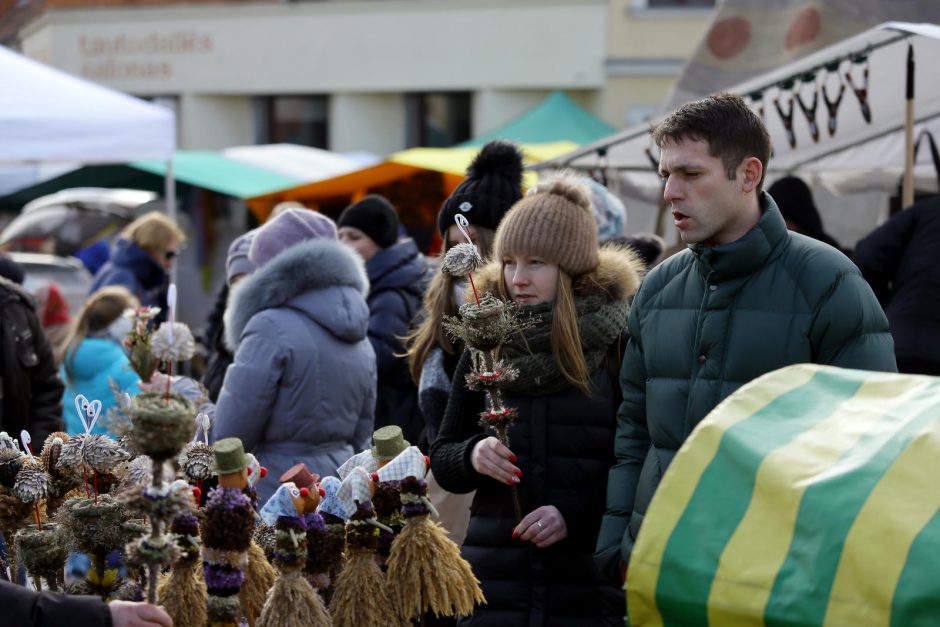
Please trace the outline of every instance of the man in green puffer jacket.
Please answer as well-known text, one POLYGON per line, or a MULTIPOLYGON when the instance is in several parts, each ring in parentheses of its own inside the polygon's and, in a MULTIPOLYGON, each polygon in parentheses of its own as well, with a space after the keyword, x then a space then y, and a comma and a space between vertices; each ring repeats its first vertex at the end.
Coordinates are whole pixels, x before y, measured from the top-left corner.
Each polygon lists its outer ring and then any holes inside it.
POLYGON ((623 581, 635 540, 650 500, 674 455, 691 431, 717 404, 741 386, 763 374, 788 365, 809 362, 851 368, 896 372, 893 344, 883 310, 857 268, 837 249, 788 230, 774 200, 761 189, 771 150, 769 135, 758 117, 736 95, 720 94, 681 106, 654 130, 654 138, 661 151, 659 168, 676 227, 688 248, 652 269, 637 292, 628 320, 630 336, 621 372, 622 397, 615 443, 616 463, 609 475, 607 504, 594 559, 605 578, 623 581))

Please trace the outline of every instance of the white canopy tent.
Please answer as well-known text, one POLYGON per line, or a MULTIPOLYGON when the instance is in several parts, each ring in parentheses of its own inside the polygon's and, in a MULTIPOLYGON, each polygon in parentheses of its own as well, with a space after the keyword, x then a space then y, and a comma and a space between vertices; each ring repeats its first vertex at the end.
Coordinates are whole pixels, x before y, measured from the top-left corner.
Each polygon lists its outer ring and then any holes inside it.
POLYGON ((238 161, 297 178, 305 182, 312 182, 335 177, 364 167, 358 160, 333 152, 316 148, 292 144, 282 143, 233 147, 221 150, 225 156, 238 161))
POLYGON ((175 187, 173 183, 172 162, 175 149, 176 127, 174 113, 165 108, 84 80, 28 58, 0 45, 0 75, 8 87, 0 92, 0 162, 14 163, 35 162, 81 162, 87 164, 114 163, 150 159, 164 160, 168 163, 165 194, 167 211, 175 219, 175 187))
MULTIPOLYGON (((798 174, 834 195, 876 193, 882 204, 888 192, 896 190, 904 165, 905 87, 908 44, 913 45, 915 64, 915 138, 926 128, 940 137, 940 85, 935 64, 940 57, 940 25, 888 22, 726 90, 748 98, 756 112, 763 102, 764 118, 775 150, 766 175, 771 180, 785 174, 798 174), (819 129, 818 142, 813 139, 807 119, 797 103, 793 104, 792 125, 796 147, 790 145, 784 123, 773 102, 779 97, 785 114, 790 92, 803 93, 803 102, 809 105, 819 85, 827 84, 831 101, 838 94, 840 81, 850 69, 856 87, 862 87, 864 67, 868 66, 868 99, 871 110, 871 123, 865 121, 857 95, 847 84, 837 114, 836 132, 831 137, 827 129, 828 113, 820 92, 816 119, 819 129)), ((649 135, 649 124, 624 130, 555 159, 535 165, 535 169, 565 168, 618 170, 610 185, 626 197, 656 203, 662 190, 653 164, 659 153, 649 135)), ((916 162, 917 178, 927 187, 937 179, 928 151, 922 148, 916 162)))

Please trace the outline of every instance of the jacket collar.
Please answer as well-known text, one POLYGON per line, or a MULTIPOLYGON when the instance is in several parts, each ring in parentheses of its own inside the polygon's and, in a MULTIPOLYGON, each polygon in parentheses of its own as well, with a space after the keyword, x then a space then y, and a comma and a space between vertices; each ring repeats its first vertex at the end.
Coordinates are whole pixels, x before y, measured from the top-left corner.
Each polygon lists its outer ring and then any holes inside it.
POLYGON ((711 275, 713 281, 720 282, 752 274, 767 263, 771 258, 789 238, 785 222, 773 199, 767 193, 762 193, 761 200, 762 214, 757 224, 742 237, 731 243, 711 247, 695 244, 689 247, 695 257, 699 270, 707 277, 711 275))
POLYGON ((379 251, 364 265, 371 284, 376 287, 409 287, 422 292, 421 279, 426 270, 426 265, 421 258, 416 243, 411 239, 406 239, 379 251))
POLYGON ((112 255, 112 264, 132 271, 137 279, 145 289, 152 289, 161 285, 166 277, 166 272, 144 249, 129 240, 120 239, 115 243, 112 255))
POLYGON ((281 307, 296 297, 311 291, 333 287, 351 287, 365 297, 369 289, 369 284, 361 258, 349 248, 334 240, 315 240, 302 243, 283 251, 235 287, 230 294, 230 303, 224 315, 226 344, 233 352, 240 342, 241 335, 252 317, 263 310, 281 307))

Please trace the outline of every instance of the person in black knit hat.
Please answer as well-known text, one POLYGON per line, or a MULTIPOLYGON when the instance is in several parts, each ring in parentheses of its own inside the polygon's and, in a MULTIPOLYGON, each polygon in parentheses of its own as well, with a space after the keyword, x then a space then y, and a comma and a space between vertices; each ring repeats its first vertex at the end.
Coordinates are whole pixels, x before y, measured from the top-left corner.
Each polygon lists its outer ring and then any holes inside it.
POLYGON ((370 313, 368 336, 376 355, 378 377, 375 416, 375 429, 390 425, 400 426, 407 441, 418 442, 424 426, 418 407, 417 389, 408 372, 405 360, 400 356, 404 351, 403 337, 410 331, 412 321, 420 308, 422 296, 430 279, 430 267, 412 238, 399 239, 399 218, 393 205, 382 196, 370 195, 344 209, 337 223, 339 240, 354 250, 363 258, 370 285, 367 301, 370 313))
POLYGON ((824 231, 823 225, 809 186, 800 178, 793 176, 787 176, 777 180, 767 188, 767 192, 773 198, 785 220, 789 230, 803 234, 823 242, 838 249, 843 250, 839 243, 824 231))
MULTIPOLYGON (((491 253, 496 228, 509 208, 522 197, 523 156, 515 145, 504 141, 493 141, 484 145, 467 169, 466 177, 443 204, 439 212, 438 225, 445 251, 455 245, 466 241, 453 220, 455 215, 463 214, 468 222, 468 234, 484 259, 488 259, 491 253)), ((456 316, 458 306, 464 302, 463 292, 469 288, 466 281, 459 280, 446 273, 437 271, 425 295, 422 322, 409 337, 407 356, 411 376, 419 386, 419 404, 425 424, 425 438, 418 443, 425 451, 437 436, 447 405, 458 360, 464 349, 463 344, 447 337, 441 324, 443 316, 456 316)), ((429 497, 439 511, 439 521, 448 531, 451 538, 460 545, 467 530, 472 494, 452 494, 442 490, 429 473, 429 497)), ((447 623, 442 619, 425 617, 425 622, 436 627, 447 623)))
POLYGON ((488 229, 494 232, 505 213, 521 196, 522 157, 517 147, 509 142, 497 140, 486 144, 468 168, 465 178, 444 202, 438 216, 439 231, 444 235, 455 225, 454 216, 461 212, 470 224, 488 229))
POLYGON ((339 238, 353 247, 368 261, 375 251, 393 246, 398 239, 400 222, 396 210, 386 198, 372 194, 346 208, 340 216, 337 225, 339 232, 339 238), (370 241, 365 241, 361 250, 350 243, 363 241, 362 235, 370 241), (368 254, 365 250, 372 250, 372 254, 368 254))
MULTIPOLYGON (((444 243, 444 251, 466 241, 455 223, 455 215, 462 214, 468 222, 467 232, 484 260, 489 258, 496 229, 505 213, 522 195, 523 157, 518 148, 510 142, 496 140, 485 144, 467 169, 466 177, 443 203, 438 216, 438 228, 444 243)), ((454 343, 445 333, 441 324, 442 317, 456 315, 458 306, 463 303, 462 293, 467 287, 466 283, 442 272, 437 272, 427 290, 424 300, 424 316, 420 326, 409 336, 407 357, 412 378, 419 386, 419 401, 426 424, 426 445, 433 441, 443 416, 451 386, 451 379, 463 347, 454 343)))

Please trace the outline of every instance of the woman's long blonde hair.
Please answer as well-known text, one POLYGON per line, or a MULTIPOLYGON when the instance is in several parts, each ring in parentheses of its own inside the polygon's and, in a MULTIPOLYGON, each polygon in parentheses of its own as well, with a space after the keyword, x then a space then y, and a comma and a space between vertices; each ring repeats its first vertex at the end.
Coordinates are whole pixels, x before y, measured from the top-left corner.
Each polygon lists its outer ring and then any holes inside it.
MULTIPOLYGON (((441 322, 445 315, 456 316, 460 303, 455 303, 452 294, 455 278, 438 270, 431 281, 423 297, 423 319, 413 332, 405 337, 406 355, 412 380, 418 385, 425 362, 432 348, 439 347, 447 353, 453 355, 457 353, 458 349, 444 331, 441 322)), ((472 225, 475 244, 484 260, 488 260, 492 250, 495 234, 493 230, 472 225)))
MULTIPOLYGON (((563 377, 570 383, 589 396, 593 393, 591 375, 584 356, 575 302, 574 281, 564 270, 558 267, 558 274, 556 296, 552 306, 552 323, 550 337, 553 359, 563 377)), ((511 300, 505 280, 505 272, 501 270, 501 275, 498 283, 501 298, 507 301, 511 300)))
POLYGON ((129 308, 135 308, 139 306, 137 298, 126 288, 122 286, 107 286, 98 290, 91 295, 79 313, 66 345, 64 364, 66 375, 69 380, 73 379, 74 359, 78 348, 82 341, 87 338, 89 334, 104 331, 129 308))

